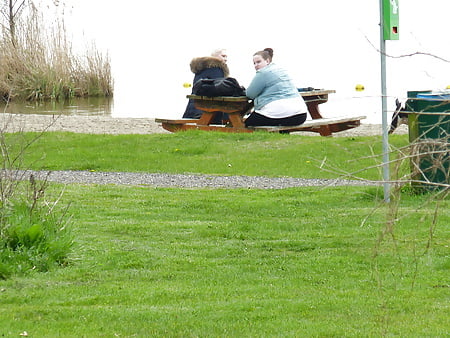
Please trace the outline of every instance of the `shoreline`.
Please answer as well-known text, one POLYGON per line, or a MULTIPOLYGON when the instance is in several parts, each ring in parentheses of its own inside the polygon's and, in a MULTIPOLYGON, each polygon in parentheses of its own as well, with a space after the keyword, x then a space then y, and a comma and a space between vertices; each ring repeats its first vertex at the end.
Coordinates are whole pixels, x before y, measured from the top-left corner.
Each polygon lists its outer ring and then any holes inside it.
MULTIPOLYGON (((159 134, 170 133, 161 127, 160 124, 155 122, 155 118, 116 118, 109 116, 96 115, 90 116, 56 115, 20 114, 11 114, 3 113, 0 118, 2 132, 23 132, 64 131, 77 133, 98 134, 159 134)), ((381 124, 367 124, 363 123, 355 128, 332 134, 336 137, 369 136, 381 136, 382 128, 381 124)), ((401 125, 393 134, 407 134, 408 130, 407 126, 401 125)), ((291 135, 310 135, 319 136, 319 133, 305 132, 296 132, 291 135)))

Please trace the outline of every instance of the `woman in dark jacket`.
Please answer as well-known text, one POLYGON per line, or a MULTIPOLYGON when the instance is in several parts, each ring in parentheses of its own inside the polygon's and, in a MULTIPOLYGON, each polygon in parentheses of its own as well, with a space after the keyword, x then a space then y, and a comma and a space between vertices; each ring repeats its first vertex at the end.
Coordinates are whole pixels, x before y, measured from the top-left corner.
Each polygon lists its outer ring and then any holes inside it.
MULTIPOLYGON (((217 57, 214 56, 194 58, 190 64, 191 71, 195 74, 193 84, 198 80, 207 78, 210 79, 220 78, 224 78, 229 76, 229 70, 226 64, 226 54, 220 52, 217 57)), ((182 118, 191 118, 196 119, 201 118, 202 112, 194 107, 193 100, 189 100, 188 104, 182 118)), ((222 112, 221 114, 216 114, 216 117, 213 123, 221 124, 224 117, 222 112)))

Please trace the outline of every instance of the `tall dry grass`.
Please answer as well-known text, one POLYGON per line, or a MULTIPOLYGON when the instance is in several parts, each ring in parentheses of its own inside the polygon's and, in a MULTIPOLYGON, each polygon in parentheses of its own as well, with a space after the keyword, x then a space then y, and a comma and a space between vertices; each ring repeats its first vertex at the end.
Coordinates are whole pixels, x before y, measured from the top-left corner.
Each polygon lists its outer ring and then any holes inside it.
POLYGON ((62 100, 75 97, 104 96, 113 96, 113 80, 111 74, 111 68, 109 56, 101 53, 97 50, 94 43, 83 55, 76 55, 68 38, 63 19, 57 19, 50 28, 46 27, 43 18, 34 7, 20 19, 16 26, 15 39, 11 38, 9 31, 5 28, 1 31, 0 42, 0 95, 7 100, 62 100))

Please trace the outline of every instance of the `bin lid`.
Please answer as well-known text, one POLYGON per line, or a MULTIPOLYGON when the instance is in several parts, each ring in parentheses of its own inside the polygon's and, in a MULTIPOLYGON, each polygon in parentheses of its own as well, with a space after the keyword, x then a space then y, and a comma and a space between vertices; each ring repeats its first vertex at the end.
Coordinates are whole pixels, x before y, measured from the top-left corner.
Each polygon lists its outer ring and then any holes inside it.
POLYGON ((450 90, 445 90, 447 91, 439 91, 428 93, 421 93, 417 94, 417 98, 427 100, 450 100, 450 90))

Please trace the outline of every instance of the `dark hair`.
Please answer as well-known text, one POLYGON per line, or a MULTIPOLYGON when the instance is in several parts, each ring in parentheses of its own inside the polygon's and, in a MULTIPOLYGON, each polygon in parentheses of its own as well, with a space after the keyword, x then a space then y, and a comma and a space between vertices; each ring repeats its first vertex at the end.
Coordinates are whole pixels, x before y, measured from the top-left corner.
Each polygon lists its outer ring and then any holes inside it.
POLYGON ((270 60, 268 61, 272 62, 273 54, 273 49, 271 48, 265 48, 264 50, 256 52, 254 55, 254 56, 257 55, 261 56, 264 60, 270 60))

